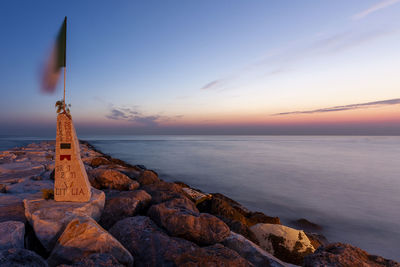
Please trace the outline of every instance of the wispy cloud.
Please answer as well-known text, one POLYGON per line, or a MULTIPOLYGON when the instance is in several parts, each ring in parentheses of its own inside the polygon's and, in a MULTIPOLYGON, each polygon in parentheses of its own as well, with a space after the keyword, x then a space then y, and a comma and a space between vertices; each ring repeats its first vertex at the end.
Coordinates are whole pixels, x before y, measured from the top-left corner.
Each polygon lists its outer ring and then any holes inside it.
POLYGON ((333 34, 328 36, 322 37, 307 44, 294 46, 274 52, 263 58, 243 68, 237 72, 223 78, 216 79, 208 83, 200 89, 207 90, 233 87, 234 82, 246 80, 252 80, 260 78, 271 77, 284 74, 295 69, 297 64, 312 58, 330 55, 348 50, 361 45, 366 44, 380 38, 400 32, 397 28, 377 28, 362 32, 354 31, 347 31, 333 34))
POLYGON ((383 0, 372 6, 352 16, 353 21, 354 20, 358 20, 364 18, 370 14, 375 12, 393 5, 400 2, 400 0, 383 0))
POLYGON ((400 98, 396 98, 398 99, 391 99, 387 100, 370 102, 364 103, 352 104, 348 105, 338 106, 331 107, 319 109, 303 111, 295 111, 287 112, 272 114, 274 116, 288 115, 297 114, 305 114, 322 113, 333 112, 351 110, 360 109, 364 109, 383 106, 400 104, 400 98))
POLYGON ((105 118, 116 120, 128 121, 141 126, 158 126, 160 122, 171 121, 183 117, 183 115, 179 115, 170 117, 168 116, 154 115, 146 115, 137 110, 137 107, 128 108, 126 107, 118 107, 116 108, 114 107, 110 109, 108 116, 107 114, 105 118))

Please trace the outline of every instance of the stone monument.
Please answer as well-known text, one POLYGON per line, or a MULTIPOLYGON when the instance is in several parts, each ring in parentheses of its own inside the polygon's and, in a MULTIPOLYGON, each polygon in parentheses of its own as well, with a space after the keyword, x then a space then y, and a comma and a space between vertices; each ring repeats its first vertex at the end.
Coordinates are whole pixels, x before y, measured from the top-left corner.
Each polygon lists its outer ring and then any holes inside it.
POLYGON ((56 155, 55 164, 55 172, 54 195, 55 202, 56 201, 87 202, 91 197, 91 188, 85 168, 80 156, 80 152, 79 141, 78 141, 71 117, 64 112, 59 114, 57 118, 56 155))

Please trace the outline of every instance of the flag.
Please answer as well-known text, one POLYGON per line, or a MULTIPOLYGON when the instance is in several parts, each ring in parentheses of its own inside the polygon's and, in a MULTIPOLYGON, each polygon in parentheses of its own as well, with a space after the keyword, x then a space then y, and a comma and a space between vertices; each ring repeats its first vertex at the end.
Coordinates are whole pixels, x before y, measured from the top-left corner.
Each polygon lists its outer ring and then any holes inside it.
POLYGON ((44 66, 42 80, 42 91, 50 93, 54 92, 61 72, 61 68, 66 66, 66 39, 67 17, 65 17, 60 30, 57 36, 57 38, 47 61, 44 66))

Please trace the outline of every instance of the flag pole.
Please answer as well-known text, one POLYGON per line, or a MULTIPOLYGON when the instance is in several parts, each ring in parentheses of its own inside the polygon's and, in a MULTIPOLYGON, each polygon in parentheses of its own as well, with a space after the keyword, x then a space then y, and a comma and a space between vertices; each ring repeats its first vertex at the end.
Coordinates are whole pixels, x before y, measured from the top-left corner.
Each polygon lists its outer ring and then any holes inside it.
POLYGON ((65 96, 66 78, 66 65, 64 68, 64 91, 63 100, 63 104, 64 112, 66 112, 65 96))
POLYGON ((65 33, 64 31, 65 36, 64 38, 65 42, 64 59, 64 91, 63 100, 64 112, 66 112, 65 96, 66 84, 66 45, 67 29, 67 18, 65 15, 65 33))

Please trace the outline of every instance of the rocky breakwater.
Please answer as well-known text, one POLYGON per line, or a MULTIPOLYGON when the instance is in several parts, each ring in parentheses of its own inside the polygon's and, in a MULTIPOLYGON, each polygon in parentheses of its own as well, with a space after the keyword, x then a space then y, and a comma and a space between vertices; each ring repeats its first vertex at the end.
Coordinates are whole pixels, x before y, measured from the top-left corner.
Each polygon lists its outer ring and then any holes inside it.
POLYGON ((291 228, 281 224, 279 218, 248 210, 237 202, 221 194, 207 194, 178 182, 174 183, 163 181, 156 173, 141 166, 134 166, 104 154, 85 142, 80 142, 81 154, 92 188, 92 197, 88 203, 55 202, 50 194, 54 186, 54 142, 43 142, 0 152, 0 266, 291 266, 295 265, 314 266, 400 266, 397 262, 370 255, 363 251, 350 245, 338 243, 328 244, 321 235, 291 228))

